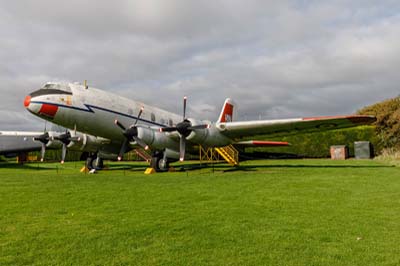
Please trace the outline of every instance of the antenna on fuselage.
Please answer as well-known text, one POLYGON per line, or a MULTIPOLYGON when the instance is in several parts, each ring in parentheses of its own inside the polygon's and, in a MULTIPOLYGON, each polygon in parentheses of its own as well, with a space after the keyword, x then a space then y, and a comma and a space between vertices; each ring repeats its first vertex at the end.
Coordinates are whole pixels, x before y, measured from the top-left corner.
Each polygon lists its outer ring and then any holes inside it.
POLYGON ((87 80, 84 80, 84 85, 85 89, 88 89, 87 80))

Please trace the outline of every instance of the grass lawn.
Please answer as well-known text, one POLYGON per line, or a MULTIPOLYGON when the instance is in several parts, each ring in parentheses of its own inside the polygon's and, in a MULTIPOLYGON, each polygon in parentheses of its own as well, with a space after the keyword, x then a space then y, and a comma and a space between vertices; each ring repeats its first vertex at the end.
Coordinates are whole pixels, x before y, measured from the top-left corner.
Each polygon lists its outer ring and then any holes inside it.
POLYGON ((284 160, 243 162, 241 169, 234 171, 222 171, 229 168, 223 166, 179 172, 150 175, 143 175, 145 164, 112 163, 110 168, 95 175, 79 173, 80 164, 29 164, 21 167, 13 164, 0 163, 0 265, 280 265, 400 265, 400 168, 374 161, 284 160))

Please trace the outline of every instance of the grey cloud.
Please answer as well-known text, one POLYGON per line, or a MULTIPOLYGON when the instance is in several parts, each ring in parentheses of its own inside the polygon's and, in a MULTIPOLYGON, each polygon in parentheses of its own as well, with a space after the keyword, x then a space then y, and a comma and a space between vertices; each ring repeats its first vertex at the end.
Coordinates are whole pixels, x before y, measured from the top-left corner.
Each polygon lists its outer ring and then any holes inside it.
POLYGON ((0 120, 3 128, 15 127, 7 112, 33 127, 38 123, 22 106, 23 96, 50 80, 82 81, 87 78, 91 85, 179 113, 183 95, 189 95, 190 115, 211 120, 216 119, 225 97, 232 97, 238 103, 239 119, 250 119, 326 115, 353 112, 367 104, 398 95, 399 78, 397 73, 400 63, 400 19, 394 11, 400 8, 398 1, 382 1, 377 4, 373 1, 293 1, 189 1, 185 0, 163 1, 150 0, 146 1, 34 1, 2 1, 0 12, 0 31, 2 38, 0 49, 1 115, 0 120))

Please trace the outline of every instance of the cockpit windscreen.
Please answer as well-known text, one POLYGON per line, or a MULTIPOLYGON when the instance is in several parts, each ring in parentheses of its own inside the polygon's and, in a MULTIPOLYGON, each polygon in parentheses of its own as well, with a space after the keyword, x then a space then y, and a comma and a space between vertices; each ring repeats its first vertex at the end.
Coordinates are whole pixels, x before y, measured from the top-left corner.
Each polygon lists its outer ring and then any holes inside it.
POLYGON ((72 95, 72 91, 69 85, 68 84, 58 83, 47 83, 40 89, 36 91, 31 94, 31 97, 40 96, 42 95, 57 94, 72 95))

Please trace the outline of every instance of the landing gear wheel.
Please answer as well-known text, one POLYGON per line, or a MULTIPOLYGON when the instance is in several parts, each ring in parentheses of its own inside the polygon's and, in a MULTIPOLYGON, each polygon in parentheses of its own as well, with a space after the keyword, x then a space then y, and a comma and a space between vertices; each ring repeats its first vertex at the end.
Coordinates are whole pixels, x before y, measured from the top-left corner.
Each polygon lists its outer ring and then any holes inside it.
POLYGON ((96 153, 92 154, 89 154, 86 160, 86 161, 85 165, 87 169, 92 170, 92 169, 99 170, 103 168, 104 166, 104 164, 103 159, 98 157, 96 153))
POLYGON ((87 169, 92 170, 94 168, 93 165, 93 161, 96 159, 93 157, 89 156, 86 160, 86 161, 85 165, 87 169))
POLYGON ((103 169, 104 165, 103 159, 98 157, 96 158, 92 161, 92 167, 97 170, 99 170, 103 169))
POLYGON ((169 167, 169 163, 168 160, 161 158, 158 161, 158 167, 160 170, 161 171, 168 171, 169 167))
POLYGON ((169 163, 167 159, 164 159, 163 153, 157 152, 155 154, 154 152, 151 162, 151 167, 157 171, 155 172, 164 172, 168 171, 169 167, 169 163))

